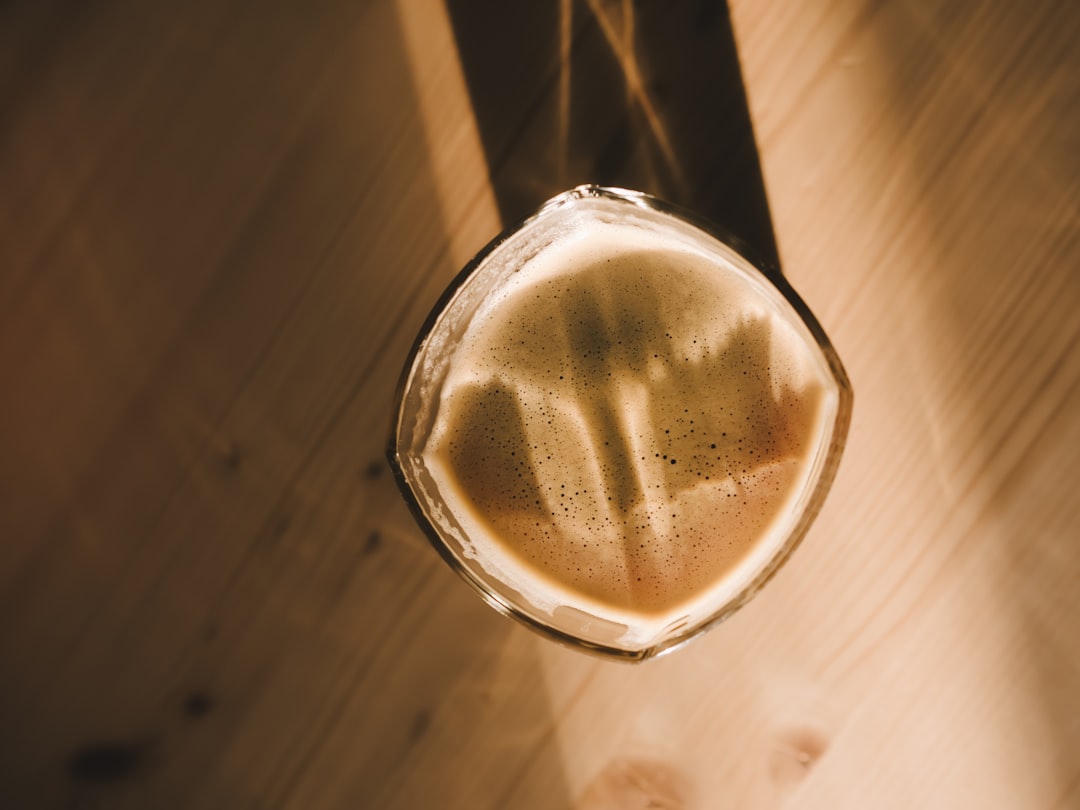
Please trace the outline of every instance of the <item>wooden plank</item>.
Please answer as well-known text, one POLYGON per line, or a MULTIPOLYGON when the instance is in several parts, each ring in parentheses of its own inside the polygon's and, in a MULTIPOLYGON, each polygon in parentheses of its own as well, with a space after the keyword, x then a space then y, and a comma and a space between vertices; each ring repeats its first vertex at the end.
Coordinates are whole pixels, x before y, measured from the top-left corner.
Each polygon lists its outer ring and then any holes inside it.
MULTIPOLYGON (((732 16, 783 267, 833 337, 857 390, 851 439, 832 498, 793 561, 744 613, 681 652, 637 668, 600 662, 541 640, 490 611, 437 559, 408 515, 382 459, 393 387, 413 335, 445 283, 500 224, 496 197, 447 9, 423 0, 320 4, 202 4, 176 9, 109 0, 78 7, 14 2, 0 9, 0 493, 0 804, 21 807, 507 807, 600 810, 652 800, 676 807, 1064 807, 1076 802, 1080 704, 1078 455, 1080 436, 1080 215, 1080 70, 1076 53, 1080 16, 1068 3, 1005 4, 843 0, 824 4, 733 3, 732 16)), ((538 136, 521 123, 557 109, 559 58, 536 38, 538 74, 519 77, 523 110, 499 143, 528 152, 538 136)), ((578 81, 609 65, 587 12, 644 37, 631 3, 575 3, 578 81)), ((661 112, 688 133, 699 118, 673 102, 661 112)))

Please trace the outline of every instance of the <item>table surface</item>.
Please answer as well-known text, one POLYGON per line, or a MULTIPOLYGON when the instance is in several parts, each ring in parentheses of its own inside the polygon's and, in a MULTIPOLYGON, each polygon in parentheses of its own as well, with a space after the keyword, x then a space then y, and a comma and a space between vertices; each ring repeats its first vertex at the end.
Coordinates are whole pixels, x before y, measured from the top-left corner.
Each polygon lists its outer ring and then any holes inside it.
MULTIPOLYGON (((732 1, 730 15, 768 208, 752 207, 792 281, 830 334, 857 392, 848 448, 827 505, 793 560, 747 609, 683 650, 638 667, 606 662, 555 645, 489 610, 433 553, 399 497, 383 456, 393 389, 413 336, 443 287, 509 215, 557 181, 611 176, 603 161, 578 164, 582 119, 607 100, 622 111, 608 137, 627 171, 658 167, 679 195, 710 171, 713 202, 728 176, 676 140, 728 107, 691 107, 641 54, 651 35, 665 33, 643 4, 571 0, 488 11, 531 16, 485 28, 467 3, 412 0, 143 3, 14 0, 0 6, 0 805, 5 807, 214 808, 1063 808, 1080 806, 1080 125, 1080 5, 912 0, 732 1)), ((728 24, 709 3, 683 7, 687 44, 728 24)))

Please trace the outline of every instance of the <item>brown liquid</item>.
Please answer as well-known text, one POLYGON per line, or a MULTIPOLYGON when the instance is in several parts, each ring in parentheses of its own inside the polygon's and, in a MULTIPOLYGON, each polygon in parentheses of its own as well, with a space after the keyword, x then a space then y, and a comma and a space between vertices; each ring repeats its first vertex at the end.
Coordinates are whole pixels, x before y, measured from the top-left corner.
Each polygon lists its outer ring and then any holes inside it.
POLYGON ((821 434, 823 387, 806 349, 752 286, 733 272, 686 252, 612 244, 595 248, 569 248, 513 287, 472 325, 455 354, 444 389, 436 427, 426 454, 451 510, 465 507, 484 536, 541 591, 546 585, 590 603, 651 617, 678 608, 718 587, 766 536, 804 485, 821 434))

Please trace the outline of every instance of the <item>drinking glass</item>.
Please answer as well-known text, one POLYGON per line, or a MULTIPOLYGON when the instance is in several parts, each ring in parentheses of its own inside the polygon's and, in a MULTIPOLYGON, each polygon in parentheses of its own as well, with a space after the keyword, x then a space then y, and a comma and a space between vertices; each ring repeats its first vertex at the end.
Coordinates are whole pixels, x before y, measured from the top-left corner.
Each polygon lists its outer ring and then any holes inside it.
POLYGON ((768 582, 803 538, 822 505, 834 476, 845 442, 852 406, 852 391, 841 362, 815 317, 779 272, 756 258, 747 246, 693 214, 642 192, 583 185, 548 200, 536 213, 500 234, 474 257, 441 296, 419 332, 403 370, 396 397, 388 457, 402 493, 436 551, 491 607, 547 636, 582 650, 629 661, 638 661, 666 653, 726 619, 747 602, 768 582), (470 536, 470 525, 448 503, 424 458, 442 403, 443 387, 454 353, 478 311, 525 266, 546 251, 608 222, 679 244, 740 275, 790 325, 811 354, 827 387, 823 400, 826 409, 803 488, 782 517, 783 537, 733 583, 721 600, 675 615, 661 627, 567 604, 541 605, 500 573, 470 536))

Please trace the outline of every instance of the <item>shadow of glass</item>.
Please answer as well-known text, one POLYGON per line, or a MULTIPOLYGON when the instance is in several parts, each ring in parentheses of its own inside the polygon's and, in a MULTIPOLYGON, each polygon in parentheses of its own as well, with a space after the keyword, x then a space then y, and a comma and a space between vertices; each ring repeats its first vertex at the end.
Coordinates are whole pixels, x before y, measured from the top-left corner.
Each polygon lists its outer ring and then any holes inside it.
POLYGON ((773 266, 780 266, 727 4, 705 0, 681 3, 625 3, 612 0, 568 0, 524 4, 446 0, 501 216, 505 224, 516 222, 553 195, 582 182, 641 190, 684 206, 740 238, 773 266))

